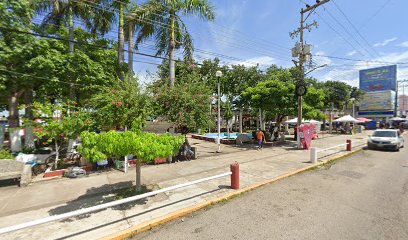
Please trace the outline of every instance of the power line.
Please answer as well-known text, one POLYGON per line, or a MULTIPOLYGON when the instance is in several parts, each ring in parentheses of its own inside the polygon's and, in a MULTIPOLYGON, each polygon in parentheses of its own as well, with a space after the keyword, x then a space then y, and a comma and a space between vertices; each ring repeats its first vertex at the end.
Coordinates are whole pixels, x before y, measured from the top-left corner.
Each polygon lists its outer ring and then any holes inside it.
MULTIPOLYGON (((225 29, 229 29, 227 30, 230 31, 237 33, 237 35, 243 36, 244 37, 248 39, 249 41, 254 42, 253 39, 257 39, 264 42, 266 45, 267 43, 269 48, 269 44, 273 45, 278 48, 280 48, 286 51, 287 50, 291 50, 290 48, 282 46, 282 45, 259 38, 252 36, 250 36, 238 30, 232 29, 229 27, 224 26, 215 22, 211 22, 209 23, 220 27, 221 27, 225 29)), ((112 0, 114 1, 122 4, 126 4, 125 2, 117 0, 112 0)), ((154 15, 160 16, 160 15, 153 12, 151 13, 154 15)), ((161 3, 160 3, 163 7, 167 7, 167 6, 161 3)), ((221 33, 224 33, 224 31, 221 31, 221 33)), ((241 37, 240 39, 242 39, 241 37)), ((258 41, 257 43, 259 43, 258 41)))
POLYGON ((370 60, 354 59, 343 57, 331 56, 327 55, 323 55, 318 54, 313 56, 317 56, 330 58, 343 60, 359 62, 379 63, 386 64, 391 64, 396 65, 396 64, 400 65, 404 65, 408 64, 408 62, 390 62, 384 61, 370 60))
POLYGON ((363 55, 365 54, 361 53, 358 49, 356 49, 354 45, 349 42, 346 38, 344 38, 342 34, 341 34, 328 23, 317 11, 315 11, 315 15, 316 13, 320 19, 333 31, 339 36, 348 44, 357 52, 361 55, 365 56, 363 55))
POLYGON ((3 68, 0 68, 0 71, 2 71, 10 73, 22 75, 31 77, 44 80, 48 80, 55 81, 66 84, 71 85, 73 84, 74 85, 85 87, 103 87, 99 85, 89 85, 74 83, 63 81, 62 81, 58 79, 53 79, 42 77, 36 76, 31 74, 23 73, 15 71, 7 70, 3 68))
POLYGON ((324 8, 330 17, 343 29, 345 33, 349 35, 351 39, 352 39, 365 51, 372 57, 374 57, 356 38, 351 34, 348 30, 337 18, 333 16, 329 10, 330 9, 324 8))
MULTIPOLYGON (((102 8, 95 5, 95 3, 88 2, 89 1, 83 0, 88 3, 84 3, 94 8, 106 11, 109 11, 113 13, 116 13, 116 11, 114 11, 102 8)), ((254 63, 244 59, 240 59, 235 57, 231 57, 229 56, 223 55, 223 57, 230 58, 235 58, 232 60, 235 60, 245 62, 255 65, 259 63, 254 63)), ((151 21, 147 23, 157 23, 166 27, 167 29, 169 25, 164 23, 148 19, 145 19, 142 21, 146 22, 146 20, 151 21)), ((235 44, 234 47, 241 47, 241 49, 243 49, 248 50, 247 46, 238 44, 235 44)), ((280 58, 280 60, 292 61, 290 59, 286 59, 280 58)), ((257 51, 259 53, 263 55, 267 55, 263 52, 257 51)), ((215 53, 214 53, 209 52, 206 54, 215 55, 215 53)), ((221 57, 222 54, 218 54, 217 57, 221 57)), ((129 15, 133 15, 134 17, 134 14, 127 14, 129 15)), ((111 30, 111 32, 116 32, 113 30, 111 30)), ((72 1, 76 1, 78 0, 74 0, 72 1)), ((82 23, 79 25, 83 25, 82 23)), ((196 49, 200 51, 200 50, 196 48, 196 49)), ((217 38, 216 41, 218 42, 217 38)), ((116 33, 118 33, 117 30, 116 33)), ((205 51, 203 50, 201 50, 201 51, 205 51)), ((271 57, 274 58, 276 57, 271 57)))
MULTIPOLYGON (((168 29, 170 28, 170 25, 165 23, 154 20, 141 18, 136 16, 134 13, 128 13, 127 16, 134 16, 141 21, 149 23, 149 24, 156 23, 163 26, 168 29)), ((99 7, 94 3, 90 2, 86 0, 82 0, 86 2, 85 4, 90 5, 94 8, 106 11, 109 11, 113 13, 117 13, 117 11, 113 10, 114 11, 110 10, 99 7)), ((234 45, 231 44, 231 46, 240 48, 248 51, 249 46, 252 46, 253 48, 253 45, 243 45, 236 43, 232 44, 234 45)), ((286 56, 284 57, 275 53, 270 52, 274 55, 280 56, 281 57, 280 60, 290 61, 291 63, 291 60, 286 58, 286 56)), ((227 42, 224 40, 214 39, 218 42, 225 43, 227 42)), ((255 50, 257 53, 266 55, 265 54, 265 53, 257 50, 255 50)), ((214 34, 222 34, 223 32, 218 33, 218 32, 214 34)), ((124 2, 117 1, 116 2, 122 3, 124 2)), ((78 0, 71 0, 74 1, 78 2, 78 0)), ((155 15, 161 16, 160 15, 152 13, 155 15)), ((269 51, 270 51, 270 49, 266 50, 269 51)), ((213 31, 212 31, 213 33, 215 32, 213 31)), ((228 41, 227 44, 229 43, 228 41)))
MULTIPOLYGON (((96 48, 108 50, 112 50, 114 48, 110 47, 98 46, 96 45, 84 42, 62 38, 61 37, 49 36, 41 34, 23 31, 18 30, 14 29, 5 28, 0 26, 0 30, 18 33, 21 34, 33 35, 34 36, 46 38, 63 41, 70 42, 81 45, 85 45, 96 48)), ((166 60, 170 60, 168 58, 162 57, 144 53, 138 52, 133 52, 133 54, 145 56, 155 58, 166 60)), ((178 62, 182 62, 184 61, 176 60, 174 61, 178 62)), ((124 51, 128 52, 128 50, 124 49, 124 51)))
POLYGON ((381 5, 379 9, 370 17, 366 20, 364 24, 359 27, 360 30, 365 26, 381 12, 388 4, 389 2, 390 4, 391 0, 386 0, 383 5, 381 5))
MULTIPOLYGON (((199 52, 204 54, 213 55, 213 56, 227 59, 241 62, 248 63, 254 65, 260 64, 258 63, 240 58, 230 56, 218 53, 211 52, 209 51, 203 50, 196 48, 196 52, 199 52)), ((151 44, 145 43, 141 43, 139 44, 151 50, 156 50, 155 46, 151 44)), ((47 23, 43 23, 34 21, 35 24, 40 24, 49 25, 58 26, 57 24, 47 23)), ((156 65, 161 65, 159 64, 149 62, 145 62, 134 60, 135 62, 139 62, 156 65)), ((112 30, 109 32, 117 33, 119 32, 112 30)), ((73 21, 76 23, 81 25, 81 23, 76 21, 73 21)), ((112 37, 114 41, 115 40, 116 42, 116 38, 113 36, 112 37)), ((226 65, 234 64, 230 62, 226 65)))
POLYGON ((360 32, 355 26, 349 18, 338 5, 334 0, 332 0, 336 8, 337 8, 347 21, 352 27, 354 30, 367 45, 378 57, 381 57, 378 53, 371 45, 367 40, 360 32))

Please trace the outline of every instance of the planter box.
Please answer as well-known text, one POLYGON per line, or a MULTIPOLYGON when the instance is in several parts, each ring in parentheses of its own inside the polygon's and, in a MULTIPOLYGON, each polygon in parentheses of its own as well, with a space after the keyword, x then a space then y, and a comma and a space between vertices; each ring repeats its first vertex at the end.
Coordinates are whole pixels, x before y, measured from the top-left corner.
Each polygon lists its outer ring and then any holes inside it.
POLYGON ((63 176, 65 172, 65 170, 60 170, 52 171, 49 169, 48 168, 44 174, 43 178, 52 177, 63 176))
POLYGON ((167 159, 165 158, 158 158, 154 160, 154 164, 158 164, 167 163, 167 159))
POLYGON ((94 168, 91 164, 91 166, 86 166, 82 167, 86 172, 90 172, 94 170, 94 168))
POLYGON ((131 165, 136 165, 137 161, 136 159, 130 159, 129 161, 128 159, 128 164, 131 165))

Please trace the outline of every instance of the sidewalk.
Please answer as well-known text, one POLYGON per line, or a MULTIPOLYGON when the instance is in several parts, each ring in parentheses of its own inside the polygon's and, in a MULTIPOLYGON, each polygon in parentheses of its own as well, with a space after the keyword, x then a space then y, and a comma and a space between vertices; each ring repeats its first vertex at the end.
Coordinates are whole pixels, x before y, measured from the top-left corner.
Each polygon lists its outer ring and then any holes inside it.
MULTIPOLYGON (((311 165, 309 161, 309 151, 296 150, 294 142, 280 146, 266 147, 262 150, 256 150, 255 145, 234 146, 222 145, 223 152, 219 154, 214 153, 217 148, 214 143, 191 139, 190 143, 198 148, 199 158, 195 160, 173 164, 151 165, 142 168, 142 182, 154 189, 162 188, 222 173, 229 171, 229 164, 236 162, 240 163, 241 188, 245 187, 286 174, 311 165)), ((101 211, 84 216, 59 222, 45 224, 0 236, 0 239, 30 238, 53 239, 61 238, 80 239, 96 239, 184 208, 190 207, 233 191, 228 187, 230 183, 229 177, 226 177, 169 192, 163 193, 139 202, 101 211)), ((111 191, 116 189, 134 185, 135 171, 132 167, 127 174, 117 171, 106 172, 79 179, 61 179, 35 183, 25 188, 10 187, 0 188, 0 201, 2 205, 0 209, 0 228, 74 210, 95 205, 114 200, 111 191)), ((313 146, 321 149, 345 143, 346 139, 359 140, 367 136, 367 132, 363 134, 351 135, 334 135, 313 141, 313 146)), ((319 156, 332 156, 345 154, 343 146, 320 154, 319 156)), ((362 141, 356 144, 366 143, 362 141)))

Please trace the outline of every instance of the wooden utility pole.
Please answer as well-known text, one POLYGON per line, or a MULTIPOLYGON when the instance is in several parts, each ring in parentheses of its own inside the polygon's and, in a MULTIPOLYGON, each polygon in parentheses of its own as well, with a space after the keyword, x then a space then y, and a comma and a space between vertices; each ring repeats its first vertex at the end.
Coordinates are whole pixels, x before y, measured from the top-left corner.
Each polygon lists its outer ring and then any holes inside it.
POLYGON ((299 127, 302 123, 303 114, 302 113, 303 95, 306 94, 305 73, 305 69, 304 64, 306 61, 306 56, 312 53, 305 51, 304 34, 304 30, 306 29, 310 31, 313 26, 317 27, 317 22, 315 21, 311 24, 305 24, 306 21, 315 10, 318 7, 330 1, 331 0, 323 0, 321 1, 317 0, 315 4, 311 6, 306 4, 306 9, 302 8, 300 12, 301 16, 300 24, 300 28, 289 34, 293 38, 298 35, 300 36, 300 47, 295 49, 296 54, 298 54, 299 58, 298 62, 294 61, 299 68, 300 75, 298 81, 296 89, 296 93, 298 96, 298 117, 297 126, 298 130, 297 143, 298 148, 301 148, 300 135, 299 127), (303 16, 307 13, 306 17, 303 16))

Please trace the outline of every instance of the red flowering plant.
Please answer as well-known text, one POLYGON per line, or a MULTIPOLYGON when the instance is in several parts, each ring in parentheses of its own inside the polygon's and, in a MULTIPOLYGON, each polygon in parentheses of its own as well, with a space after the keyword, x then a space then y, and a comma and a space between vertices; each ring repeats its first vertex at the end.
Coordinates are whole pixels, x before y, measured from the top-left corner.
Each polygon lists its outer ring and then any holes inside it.
POLYGON ((93 97, 89 103, 89 108, 93 109, 93 115, 99 129, 104 130, 108 130, 115 129, 119 127, 124 128, 124 127, 131 128, 133 123, 136 119, 140 119, 143 122, 150 114, 150 102, 148 96, 145 94, 141 93, 139 86, 137 82, 126 80, 122 85, 111 88, 106 88, 98 94, 93 97))
POLYGON ((165 119, 175 124, 179 128, 186 127, 190 129, 207 128, 211 120, 210 113, 211 95, 211 91, 205 84, 201 83, 190 84, 186 83, 179 83, 173 88, 171 88, 164 86, 154 90, 154 93, 156 102, 155 107, 156 105, 155 113, 159 116, 165 117, 165 119))
POLYGON ((59 152, 62 144, 63 144, 69 139, 73 139, 79 136, 82 131, 91 130, 94 126, 94 121, 92 120, 90 111, 78 107, 74 104, 67 102, 53 104, 49 102, 42 103, 38 102, 34 102, 32 106, 33 108, 34 117, 35 121, 26 121, 27 126, 28 124, 34 127, 35 131, 34 132, 38 138, 47 138, 49 142, 54 142, 54 146, 56 153, 54 168, 56 169, 59 158, 59 152))

